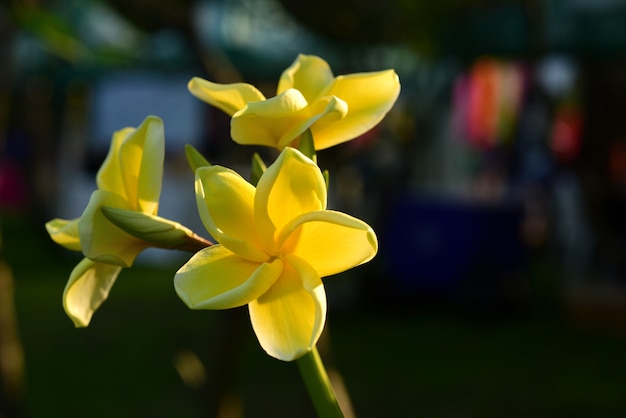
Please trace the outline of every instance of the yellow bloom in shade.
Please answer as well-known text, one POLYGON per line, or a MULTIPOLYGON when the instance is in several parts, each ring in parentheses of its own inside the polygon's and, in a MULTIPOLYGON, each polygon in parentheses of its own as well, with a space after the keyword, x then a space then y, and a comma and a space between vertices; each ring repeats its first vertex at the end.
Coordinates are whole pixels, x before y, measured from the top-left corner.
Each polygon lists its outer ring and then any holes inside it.
POLYGON ((291 361, 307 353, 316 343, 324 327, 326 312, 326 298, 321 278, 341 272, 368 261, 376 255, 378 243, 375 233, 366 223, 343 213, 326 209, 327 193, 322 173, 314 162, 295 149, 287 147, 261 177, 256 188, 232 170, 219 166, 204 167, 196 170, 196 194, 199 211, 203 224, 219 244, 204 249, 195 254, 176 274, 174 282, 177 293, 191 309, 226 309, 247 305, 254 330, 261 345, 268 354, 280 360, 291 361))
POLYGON ((162 120, 151 115, 137 128, 126 128, 114 133, 109 151, 96 177, 97 190, 93 192, 86 208, 81 217, 70 221, 55 219, 47 223, 46 227, 54 241, 70 250, 81 251, 91 260, 125 267, 129 267, 139 253, 150 245, 146 242, 118 228, 105 217, 100 208, 105 206, 139 212, 156 216, 162 183, 164 152, 164 133, 162 120))
POLYGON ((108 154, 97 174, 97 190, 93 192, 86 208, 81 217, 72 220, 54 219, 45 224, 47 231, 56 243, 70 250, 83 252, 85 258, 73 270, 64 292, 63 303, 66 312, 76 326, 87 326, 94 312, 106 298, 122 267, 129 267, 139 253, 151 244, 125 232, 110 222, 100 210, 105 206, 141 212, 150 215, 156 215, 161 188, 164 153, 164 133, 162 120, 151 115, 137 128, 126 128, 114 133, 108 154))
POLYGON ((164 131, 162 119, 150 115, 138 128, 126 128, 114 133, 109 152, 96 177, 98 189, 93 192, 87 206, 78 223, 80 242, 84 255, 91 260, 127 267, 131 265, 138 254, 150 244, 122 230, 109 221, 100 209, 105 206, 141 212, 150 215, 157 214, 163 174, 164 150, 164 131))
POLYGON ((218 84, 196 77, 191 80, 188 86, 191 93, 200 99, 219 108, 231 116, 231 135, 234 141, 241 144, 264 145, 281 149, 292 144, 306 129, 310 129, 313 135, 316 150, 324 149, 355 138, 366 132, 379 123, 392 107, 401 91, 397 74, 392 70, 351 74, 335 77, 326 61, 318 57, 309 55, 299 55, 292 65, 283 72, 279 81, 276 96, 268 99, 255 87, 247 83, 218 84))

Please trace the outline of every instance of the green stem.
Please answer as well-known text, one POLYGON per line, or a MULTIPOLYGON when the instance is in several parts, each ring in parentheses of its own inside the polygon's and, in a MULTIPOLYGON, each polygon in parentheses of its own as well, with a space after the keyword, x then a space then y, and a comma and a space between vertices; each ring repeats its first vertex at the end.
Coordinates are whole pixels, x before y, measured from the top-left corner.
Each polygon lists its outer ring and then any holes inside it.
POLYGON ((214 245, 212 242, 190 231, 190 235, 185 236, 179 241, 170 245, 162 245, 158 243, 152 243, 155 248, 173 249, 195 253, 207 247, 214 245))
POLYGON ((316 347, 314 347, 309 353, 296 360, 303 379, 317 412, 320 418, 343 418, 344 416, 338 403, 333 389, 316 347))

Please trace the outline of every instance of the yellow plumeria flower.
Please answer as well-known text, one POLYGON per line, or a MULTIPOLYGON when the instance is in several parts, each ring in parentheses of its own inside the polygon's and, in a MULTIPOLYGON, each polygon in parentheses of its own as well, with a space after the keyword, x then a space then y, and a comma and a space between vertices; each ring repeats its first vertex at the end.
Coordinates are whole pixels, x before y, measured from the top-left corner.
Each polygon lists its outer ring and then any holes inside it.
POLYGON ((196 193, 199 212, 204 225, 219 244, 204 249, 195 254, 176 274, 174 282, 178 295, 191 309, 225 309, 248 305, 252 324, 260 344, 268 354, 280 360, 291 361, 305 354, 314 347, 323 329, 326 315, 326 297, 321 278, 341 272, 368 261, 376 255, 378 243, 375 233, 366 223, 341 212, 327 210, 327 190, 321 171, 314 162, 295 149, 287 147, 261 177, 256 188, 232 170, 219 166, 204 167, 196 170, 196 193))
POLYGON ((355 138, 366 132, 379 123, 392 107, 401 91, 397 74, 392 70, 352 74, 334 77, 328 63, 319 57, 301 54, 281 75, 276 96, 268 99, 255 87, 247 83, 217 84, 196 77, 190 81, 188 87, 191 93, 200 99, 222 110, 231 116, 231 135, 234 141, 241 144, 264 145, 281 149, 292 144, 306 129, 310 129, 313 135, 316 150, 324 149, 355 138))
POLYGON ((94 312, 106 298, 122 267, 129 267, 140 252, 151 245, 147 242, 125 232, 110 222, 100 210, 105 206, 141 212, 151 216, 157 213, 162 181, 164 154, 164 133, 162 120, 151 115, 137 128, 126 128, 114 133, 108 154, 97 174, 97 190, 93 192, 86 208, 81 217, 72 220, 54 219, 46 224, 47 231, 57 244, 74 251, 82 251, 86 258, 80 262, 72 272, 64 291, 63 302, 65 310, 76 326, 87 326, 94 312))

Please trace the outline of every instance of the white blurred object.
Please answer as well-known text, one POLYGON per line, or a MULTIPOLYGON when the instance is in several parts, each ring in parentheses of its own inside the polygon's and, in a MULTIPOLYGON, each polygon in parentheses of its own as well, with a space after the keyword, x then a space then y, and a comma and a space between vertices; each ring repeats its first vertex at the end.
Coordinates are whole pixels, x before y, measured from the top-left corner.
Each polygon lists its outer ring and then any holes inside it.
POLYGON ((578 76, 578 68, 574 60, 568 57, 555 55, 547 58, 538 64, 536 71, 537 79, 539 83, 553 98, 557 98, 561 97, 574 89, 578 76))

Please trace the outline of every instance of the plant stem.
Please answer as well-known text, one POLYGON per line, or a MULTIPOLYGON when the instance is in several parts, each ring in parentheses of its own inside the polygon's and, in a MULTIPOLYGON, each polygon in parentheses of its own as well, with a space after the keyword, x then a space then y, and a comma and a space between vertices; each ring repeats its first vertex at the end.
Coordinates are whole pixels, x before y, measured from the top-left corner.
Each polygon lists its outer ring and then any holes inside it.
POLYGON ((343 418, 344 416, 338 403, 333 389, 316 347, 314 347, 311 351, 300 358, 296 360, 301 374, 312 401, 320 418, 343 418))

